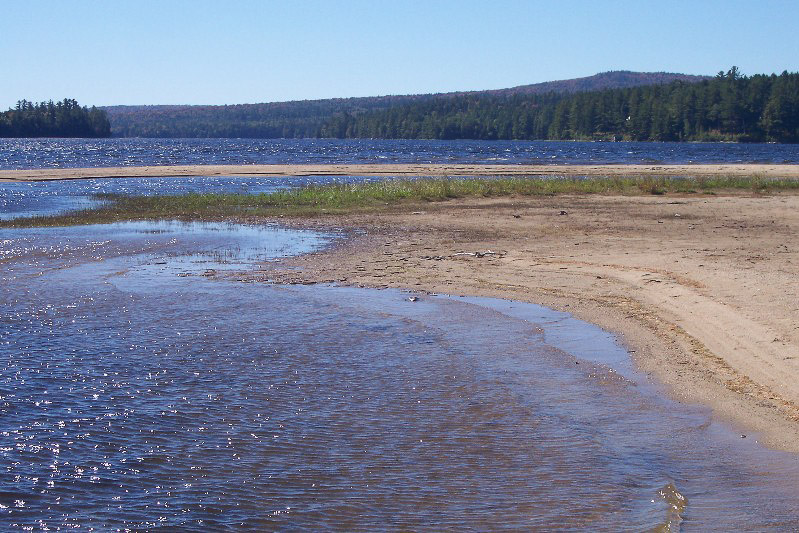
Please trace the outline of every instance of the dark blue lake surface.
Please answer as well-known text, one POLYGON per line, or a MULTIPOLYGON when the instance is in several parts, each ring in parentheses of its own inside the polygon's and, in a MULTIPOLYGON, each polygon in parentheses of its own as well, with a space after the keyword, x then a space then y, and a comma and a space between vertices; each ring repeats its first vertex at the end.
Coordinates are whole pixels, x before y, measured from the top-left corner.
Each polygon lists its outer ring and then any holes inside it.
POLYGON ((265 226, 160 221, 80 227, 0 231, 0 529, 95 528, 99 530, 162 528, 173 530, 597 530, 791 530, 799 527, 798 456, 768 451, 712 422, 707 411, 669 401, 634 368, 613 337, 597 328, 544 308, 499 300, 425 296, 412 303, 405 292, 346 288, 275 286, 204 277, 211 271, 257 269, 259 262, 320 248, 336 236, 265 226))
POLYGON ((590 164, 618 164, 751 163, 799 163, 799 145, 710 143, 575 142, 567 141, 442 141, 418 140, 247 139, 0 139, 0 169, 20 169, 194 164, 381 163, 590 164))

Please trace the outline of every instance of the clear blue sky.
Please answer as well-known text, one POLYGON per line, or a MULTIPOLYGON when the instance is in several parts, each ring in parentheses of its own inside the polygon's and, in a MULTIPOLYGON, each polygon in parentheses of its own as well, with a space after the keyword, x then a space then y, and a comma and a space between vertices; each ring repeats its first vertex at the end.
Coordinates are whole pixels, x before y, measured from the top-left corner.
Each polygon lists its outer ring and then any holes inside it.
POLYGON ((498 88, 588 75, 607 70, 665 71, 712 75, 736 64, 744 74, 799 71, 799 0, 579 1, 428 0, 424 1, 377 0, 361 1, 110 0, 96 1, 64 0, 1 0, 0 5, 0 110, 23 98, 36 101, 69 97, 90 105, 139 104, 219 104, 498 88))

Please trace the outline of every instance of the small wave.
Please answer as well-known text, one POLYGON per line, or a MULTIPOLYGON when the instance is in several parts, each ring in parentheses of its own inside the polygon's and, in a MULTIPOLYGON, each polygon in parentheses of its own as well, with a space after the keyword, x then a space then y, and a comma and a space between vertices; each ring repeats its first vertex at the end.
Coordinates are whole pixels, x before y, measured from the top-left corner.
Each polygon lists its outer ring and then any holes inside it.
POLYGON ((680 526, 683 521, 683 516, 688 502, 684 495, 681 494, 674 483, 670 482, 659 490, 657 494, 668 505, 667 514, 665 521, 653 529, 653 533, 671 533, 680 531, 680 526))

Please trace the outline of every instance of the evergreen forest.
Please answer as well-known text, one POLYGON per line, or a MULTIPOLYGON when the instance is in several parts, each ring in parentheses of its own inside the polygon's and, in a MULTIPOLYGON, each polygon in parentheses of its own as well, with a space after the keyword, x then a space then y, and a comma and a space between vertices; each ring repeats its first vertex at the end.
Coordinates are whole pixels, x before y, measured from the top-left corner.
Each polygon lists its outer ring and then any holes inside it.
POLYGON ((505 98, 470 96, 434 100, 367 113, 342 113, 330 118, 320 127, 320 136, 331 137, 420 138, 443 139, 510 139, 680 141, 799 142, 799 74, 740 76, 734 68, 712 80, 688 84, 677 81, 671 84, 587 92, 565 95, 553 93, 533 96, 516 95, 505 98))
POLYGON ((799 73, 744 76, 733 68, 714 77, 629 87, 577 92, 515 93, 493 91, 428 95, 340 99, 226 106, 155 106, 109 108, 114 136, 148 137, 357 138, 576 140, 795 142, 799 142, 799 73))
POLYGON ((0 114, 0 138, 17 137, 109 137, 111 133, 110 123, 106 112, 95 107, 89 108, 80 106, 77 101, 70 99, 65 99, 56 103, 51 101, 35 103, 24 100, 17 102, 16 107, 0 114))

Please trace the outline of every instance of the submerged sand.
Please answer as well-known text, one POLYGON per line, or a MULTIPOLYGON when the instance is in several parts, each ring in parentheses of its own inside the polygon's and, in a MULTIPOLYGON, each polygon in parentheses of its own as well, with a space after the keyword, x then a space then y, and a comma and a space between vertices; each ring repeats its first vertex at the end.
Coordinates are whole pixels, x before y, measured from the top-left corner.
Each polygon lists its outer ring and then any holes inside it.
POLYGON ((499 297, 541 304, 569 312, 619 334, 641 369, 667 385, 672 395, 681 401, 705 403, 719 416, 734 423, 745 434, 753 430, 770 446, 799 452, 799 194, 767 196, 700 196, 680 197, 562 196, 558 197, 462 200, 431 204, 416 212, 395 211, 316 220, 314 224, 350 228, 352 236, 328 251, 293 259, 283 266, 271 266, 254 276, 258 279, 292 283, 330 282, 373 287, 396 287, 443 293, 499 297))
POLYGON ((773 178, 799 178, 799 165, 751 164, 642 165, 518 165, 426 164, 293 164, 289 165, 197 165, 118 167, 63 169, 0 170, 0 181, 30 181, 130 177, 228 176, 267 176, 278 177, 325 175, 395 176, 527 176, 531 175, 626 176, 642 175, 647 176, 759 176, 773 178))

